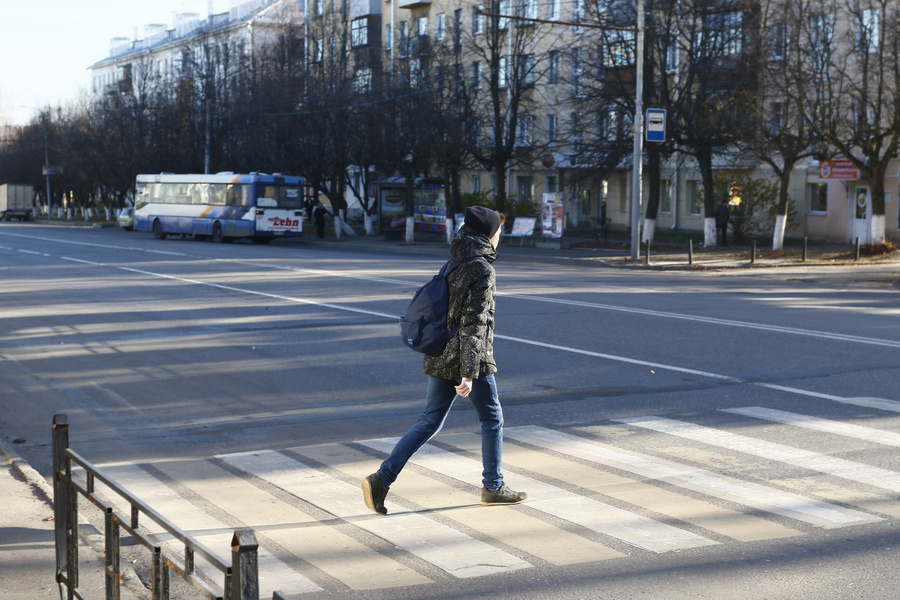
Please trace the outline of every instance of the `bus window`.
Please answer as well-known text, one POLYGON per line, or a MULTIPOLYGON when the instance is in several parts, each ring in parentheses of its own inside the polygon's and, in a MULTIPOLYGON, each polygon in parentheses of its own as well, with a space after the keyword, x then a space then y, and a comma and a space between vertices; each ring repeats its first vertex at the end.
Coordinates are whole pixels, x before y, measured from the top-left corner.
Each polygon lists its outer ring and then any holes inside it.
POLYGON ((282 186, 258 184, 257 189, 257 202, 258 206, 287 209, 303 209, 303 198, 300 186, 282 186), (269 199, 264 205, 263 198, 269 199))

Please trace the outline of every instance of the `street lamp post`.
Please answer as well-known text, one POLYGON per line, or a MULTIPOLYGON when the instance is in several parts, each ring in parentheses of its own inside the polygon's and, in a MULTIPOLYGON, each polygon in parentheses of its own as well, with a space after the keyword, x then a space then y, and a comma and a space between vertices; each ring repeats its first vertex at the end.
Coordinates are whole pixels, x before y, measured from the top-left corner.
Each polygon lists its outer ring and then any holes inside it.
POLYGON ((631 212, 631 260, 638 260, 640 251, 640 218, 642 198, 643 134, 643 83, 644 61, 644 35, 645 25, 644 0, 637 0, 636 63, 634 134, 633 167, 632 201, 631 212))

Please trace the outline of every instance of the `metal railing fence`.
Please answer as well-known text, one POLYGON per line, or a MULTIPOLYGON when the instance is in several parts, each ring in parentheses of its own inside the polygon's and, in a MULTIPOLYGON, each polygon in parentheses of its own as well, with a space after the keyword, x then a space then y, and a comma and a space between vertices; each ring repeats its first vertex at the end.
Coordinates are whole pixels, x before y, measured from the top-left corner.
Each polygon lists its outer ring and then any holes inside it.
MULTIPOLYGON (((56 557, 56 579, 60 589, 61 600, 88 600, 79 588, 78 545, 78 497, 79 493, 105 513, 105 600, 120 600, 121 593, 120 550, 123 531, 151 552, 152 568, 151 596, 153 600, 170 600, 169 570, 195 587, 203 597, 213 600, 259 600, 258 545, 254 532, 248 529, 235 531, 232 540, 232 563, 228 565, 206 547, 148 506, 69 447, 69 430, 67 414, 57 414, 53 420, 53 479, 56 557), (157 540, 158 536, 140 532, 141 516, 151 519, 183 547, 184 555, 181 565, 164 550, 157 540), (224 596, 214 590, 195 572, 195 559, 199 555, 222 574, 224 596), (130 504, 130 515, 121 515, 95 491, 95 481, 99 481, 130 504), (85 470, 83 482, 73 476, 73 464, 85 470)), ((287 600, 281 592, 275 592, 272 600, 287 600)))

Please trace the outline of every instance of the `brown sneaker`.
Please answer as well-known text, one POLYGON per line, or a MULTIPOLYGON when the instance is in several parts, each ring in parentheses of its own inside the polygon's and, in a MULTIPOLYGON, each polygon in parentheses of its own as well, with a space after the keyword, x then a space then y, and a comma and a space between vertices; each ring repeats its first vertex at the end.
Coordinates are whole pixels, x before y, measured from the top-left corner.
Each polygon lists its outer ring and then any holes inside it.
POLYGON ((376 513, 384 515, 388 513, 384 503, 389 488, 384 485, 381 475, 376 472, 363 479, 361 483, 364 496, 364 500, 367 507, 376 513))
POLYGON ((516 492, 504 485, 496 490, 492 490, 482 489, 481 500, 481 505, 512 505, 524 502, 528 497, 527 493, 521 492, 516 492))

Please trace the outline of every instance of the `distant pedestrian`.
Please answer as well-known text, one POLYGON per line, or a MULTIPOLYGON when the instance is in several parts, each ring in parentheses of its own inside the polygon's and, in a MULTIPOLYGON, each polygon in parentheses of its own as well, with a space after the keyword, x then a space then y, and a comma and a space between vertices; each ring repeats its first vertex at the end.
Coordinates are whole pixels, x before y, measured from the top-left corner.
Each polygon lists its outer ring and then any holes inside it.
POLYGON ((730 213, 728 202, 727 200, 723 199, 721 203, 715 210, 715 221, 717 233, 717 240, 720 232, 721 232, 722 246, 727 248, 727 229, 730 213))
POLYGON ((313 213, 313 217, 317 233, 317 237, 321 239, 324 238, 325 222, 327 211, 321 203, 322 202, 317 201, 313 213))
POLYGON ((516 492, 505 486, 501 470, 503 417, 494 377, 497 370, 492 348, 496 289, 495 271, 492 264, 496 258, 504 216, 488 208, 477 206, 466 209, 464 224, 451 243, 451 267, 458 265, 447 277, 449 293, 448 329, 457 331, 441 352, 425 355, 423 372, 429 377, 424 410, 418 421, 399 441, 378 470, 361 481, 366 506, 378 514, 388 514, 384 502, 390 487, 410 458, 440 430, 456 397, 468 397, 478 414, 481 425, 483 473, 481 505, 519 504, 527 498, 527 493, 516 492))

